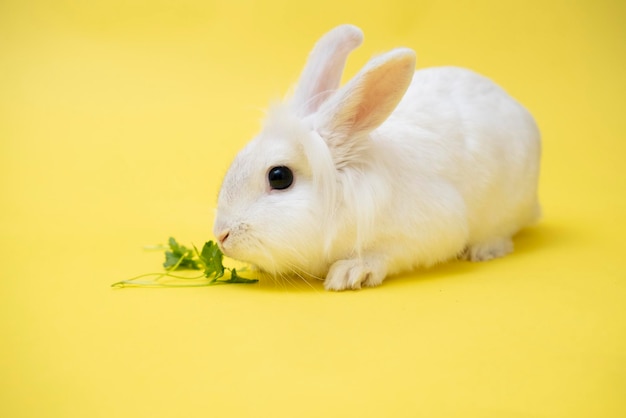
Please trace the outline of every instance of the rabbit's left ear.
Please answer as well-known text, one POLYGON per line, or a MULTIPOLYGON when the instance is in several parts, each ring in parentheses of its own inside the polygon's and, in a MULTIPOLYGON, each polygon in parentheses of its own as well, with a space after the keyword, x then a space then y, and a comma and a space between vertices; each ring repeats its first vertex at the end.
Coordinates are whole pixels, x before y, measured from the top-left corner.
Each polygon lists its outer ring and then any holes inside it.
POLYGON ((305 117, 316 111, 319 107, 339 86, 344 66, 350 52, 360 45, 363 40, 363 32, 354 25, 342 25, 333 29, 320 38, 310 54, 292 98, 291 103, 300 117, 305 117))
POLYGON ((328 145, 335 159, 345 160, 347 156, 352 155, 366 135, 383 123, 396 107, 404 95, 410 84, 415 70, 416 57, 413 50, 406 48, 398 48, 373 59, 348 83, 322 104, 316 117, 316 129, 328 145))

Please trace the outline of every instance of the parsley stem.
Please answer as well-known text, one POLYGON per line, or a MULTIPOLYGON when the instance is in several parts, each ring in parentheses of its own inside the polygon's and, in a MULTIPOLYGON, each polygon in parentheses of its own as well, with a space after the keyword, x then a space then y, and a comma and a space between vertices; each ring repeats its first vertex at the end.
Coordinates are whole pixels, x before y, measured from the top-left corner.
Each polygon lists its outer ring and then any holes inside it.
MULTIPOLYGON (((239 276, 235 268, 225 267, 222 262, 223 254, 213 241, 206 242, 201 251, 194 245, 192 250, 180 244, 173 238, 169 238, 169 249, 166 253, 166 260, 163 264, 166 272, 142 274, 129 279, 111 284, 113 288, 134 287, 201 287, 221 284, 240 283, 257 283, 258 279, 249 279, 239 276), (191 277, 171 273, 178 270, 202 270, 203 274, 191 277), (225 270, 230 273, 230 279, 223 278, 225 270), (187 283, 176 283, 175 280, 183 280, 187 283), (150 278, 148 281, 140 279, 150 278)), ((168 249, 165 247, 156 246, 152 249, 168 249)), ((239 270, 247 270, 243 268, 239 270)))
POLYGON ((175 275, 167 272, 165 273, 158 273, 148 273, 136 276, 132 278, 123 281, 117 282, 111 285, 113 287, 138 286, 167 286, 167 284, 158 283, 161 279, 166 278, 178 279, 185 280, 197 280, 205 277, 203 275, 191 277, 188 277, 180 275, 175 275), (137 282, 137 280, 147 277, 153 277, 156 276, 151 282, 137 282))

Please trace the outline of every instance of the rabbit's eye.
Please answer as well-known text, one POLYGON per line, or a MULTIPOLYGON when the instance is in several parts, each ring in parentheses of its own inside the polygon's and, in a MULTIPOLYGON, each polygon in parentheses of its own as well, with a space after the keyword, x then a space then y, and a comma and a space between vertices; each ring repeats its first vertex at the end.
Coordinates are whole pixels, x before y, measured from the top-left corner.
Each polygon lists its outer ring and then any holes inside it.
POLYGON ((293 175, 292 170, 285 166, 278 166, 270 169, 268 173, 268 177, 270 188, 278 190, 283 190, 288 188, 292 185, 293 181, 293 175))

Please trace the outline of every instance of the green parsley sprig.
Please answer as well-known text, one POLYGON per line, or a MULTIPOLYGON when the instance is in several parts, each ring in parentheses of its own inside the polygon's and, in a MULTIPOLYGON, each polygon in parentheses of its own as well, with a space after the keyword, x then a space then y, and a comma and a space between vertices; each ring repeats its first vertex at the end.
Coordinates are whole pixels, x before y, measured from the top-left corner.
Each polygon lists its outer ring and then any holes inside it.
POLYGON ((228 268, 223 265, 223 254, 215 242, 211 241, 206 242, 200 252, 195 246, 189 248, 179 244, 174 238, 170 237, 167 247, 156 247, 156 249, 165 249, 165 260, 163 264, 166 272, 143 274, 111 285, 116 288, 133 287, 198 287, 222 284, 247 284, 259 282, 258 280, 241 277, 235 268, 228 268), (204 272, 200 275, 190 276, 171 273, 179 270, 198 270, 204 272), (228 278, 224 278, 226 270, 230 273, 228 278))

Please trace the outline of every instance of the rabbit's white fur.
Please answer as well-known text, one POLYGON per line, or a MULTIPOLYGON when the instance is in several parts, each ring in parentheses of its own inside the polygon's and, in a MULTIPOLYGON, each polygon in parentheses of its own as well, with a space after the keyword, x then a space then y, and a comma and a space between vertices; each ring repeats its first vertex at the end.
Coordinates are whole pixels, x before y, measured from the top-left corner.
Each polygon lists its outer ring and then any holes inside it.
POLYGON ((343 25, 326 34, 313 49, 292 100, 271 108, 263 130, 237 156, 226 175, 219 196, 214 230, 224 254, 251 263, 272 274, 295 274, 325 278, 325 288, 335 290, 379 285, 387 275, 445 261, 459 256, 474 261, 502 256, 513 250, 512 235, 539 217, 537 194, 541 138, 532 116, 493 82, 468 70, 450 67, 415 70, 415 56, 412 50, 400 48, 373 59, 343 87, 338 86, 347 54, 361 43, 362 33, 355 26, 343 25), (275 166, 288 166, 294 173, 293 185, 284 190, 271 190, 267 172, 275 166))

